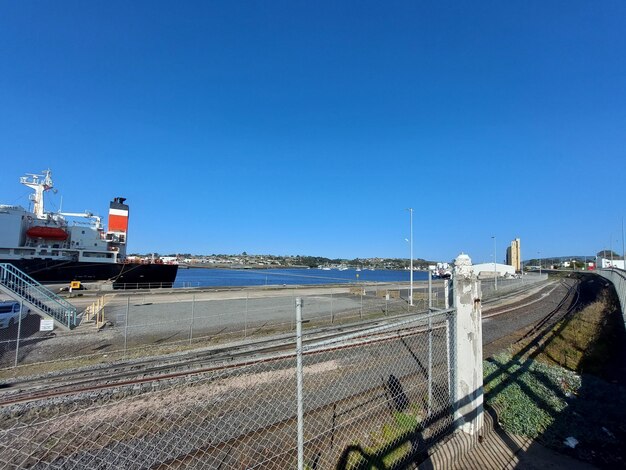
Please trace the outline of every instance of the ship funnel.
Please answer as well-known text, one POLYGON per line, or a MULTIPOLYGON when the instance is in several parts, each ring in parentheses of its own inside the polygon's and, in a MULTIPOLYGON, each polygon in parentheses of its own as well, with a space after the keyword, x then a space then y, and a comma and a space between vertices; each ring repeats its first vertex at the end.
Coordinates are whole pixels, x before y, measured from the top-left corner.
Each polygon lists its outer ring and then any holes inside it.
POLYGON ((124 234, 123 240, 125 240, 128 229, 129 206, 124 203, 126 199, 117 196, 110 204, 108 226, 108 233, 124 234))

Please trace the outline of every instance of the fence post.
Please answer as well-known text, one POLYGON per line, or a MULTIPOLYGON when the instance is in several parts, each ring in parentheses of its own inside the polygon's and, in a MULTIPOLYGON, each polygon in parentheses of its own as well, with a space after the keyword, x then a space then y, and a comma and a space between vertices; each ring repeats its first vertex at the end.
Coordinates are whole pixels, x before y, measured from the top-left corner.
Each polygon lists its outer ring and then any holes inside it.
POLYGON ((123 359, 127 358, 126 357, 127 345, 127 340, 128 322, 129 310, 130 300, 130 296, 127 296, 127 302, 125 320, 124 341, 124 346, 123 359))
POLYGON ((444 298, 445 296, 444 303, 445 301, 444 308, 446 309, 450 309, 449 302, 450 291, 449 286, 449 279, 445 279, 444 282, 444 298))
POLYGON ((445 332, 446 336, 446 348, 447 372, 448 396, 449 394, 450 403, 454 404, 456 402, 452 386, 454 379, 454 374, 453 370, 455 366, 454 352, 452 348, 452 343, 451 338, 453 337, 454 319, 453 314, 447 313, 446 316, 445 332))
POLYGON ((388 307, 389 295, 389 291, 387 288, 385 298, 385 316, 388 316, 389 312, 388 307))
POLYGON ((428 270, 428 305, 429 313, 432 307, 432 271, 428 270))
POLYGON ((303 434, 304 430, 303 419, 303 381, 302 358, 302 299, 299 297, 295 299, 296 311, 296 349, 297 365, 296 369, 297 383, 297 435, 298 457, 298 470, 304 470, 304 455, 303 448, 304 438, 303 434))
POLYGON ((363 289, 361 285, 360 290, 361 301, 360 304, 360 319, 362 319, 363 315, 363 289))
POLYGON ((18 327, 17 332, 16 349, 15 362, 14 367, 17 367, 18 363, 19 346, 21 331, 21 326, 22 312, 24 307, 23 302, 23 300, 20 300, 20 311, 18 317, 18 327))
POLYGON ((250 293, 246 292, 245 310, 244 323, 244 338, 247 338, 247 331, 248 313, 248 306, 249 294, 250 293))
POLYGON ((193 335, 194 313, 195 307, 195 294, 193 294, 192 297, 191 315, 190 332, 189 343, 191 346, 193 335))
POLYGON ((331 324, 334 324, 334 319, 333 302, 333 292, 331 288, 330 306, 331 314, 331 324))
POLYGON ((432 326, 432 314, 429 310, 428 325, 428 415, 430 416, 432 412, 432 381, 433 383, 432 372, 433 368, 432 353, 433 333, 432 326))
POLYGON ((470 257, 460 253, 455 262, 454 295, 456 310, 456 322, 453 340, 454 344, 456 364, 453 383, 454 415, 455 427, 469 434, 477 434, 483 427, 483 378, 482 345, 481 302, 481 291, 479 282, 472 270, 470 257))

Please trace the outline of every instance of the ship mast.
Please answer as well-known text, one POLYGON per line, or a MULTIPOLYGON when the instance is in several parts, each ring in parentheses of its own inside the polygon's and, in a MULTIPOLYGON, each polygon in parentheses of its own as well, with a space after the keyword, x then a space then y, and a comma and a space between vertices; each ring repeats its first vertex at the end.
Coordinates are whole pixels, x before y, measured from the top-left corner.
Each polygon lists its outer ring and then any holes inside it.
POLYGON ((37 218, 41 219, 45 219, 44 204, 44 192, 53 188, 53 182, 51 176, 51 170, 44 170, 44 175, 28 174, 25 176, 20 178, 20 183, 34 190, 36 192, 28 197, 33 203, 33 211, 37 218))

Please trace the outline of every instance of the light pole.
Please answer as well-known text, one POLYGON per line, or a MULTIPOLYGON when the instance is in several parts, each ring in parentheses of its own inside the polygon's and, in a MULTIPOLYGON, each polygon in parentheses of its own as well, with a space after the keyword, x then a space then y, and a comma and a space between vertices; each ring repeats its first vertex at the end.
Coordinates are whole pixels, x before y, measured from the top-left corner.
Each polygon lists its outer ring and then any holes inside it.
POLYGON ((540 252, 537 252, 538 256, 538 260, 540 264, 539 265, 539 273, 541 276, 542 265, 540 256, 540 252))
POLYGON ((496 265, 497 261, 496 254, 496 236, 494 236, 490 237, 494 240, 494 287, 497 292, 497 269, 496 265))
POLYGON ((409 301, 409 305, 413 307, 413 209, 409 207, 408 211, 410 212, 410 284, 409 301))

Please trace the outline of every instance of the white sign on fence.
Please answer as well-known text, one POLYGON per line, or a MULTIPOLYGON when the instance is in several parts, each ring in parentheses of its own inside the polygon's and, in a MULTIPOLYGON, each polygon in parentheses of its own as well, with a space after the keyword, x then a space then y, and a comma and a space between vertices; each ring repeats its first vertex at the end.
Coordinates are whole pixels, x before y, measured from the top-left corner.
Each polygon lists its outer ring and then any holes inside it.
POLYGON ((54 320, 50 319, 41 319, 40 323, 40 327, 39 331, 53 331, 54 327, 54 320))

